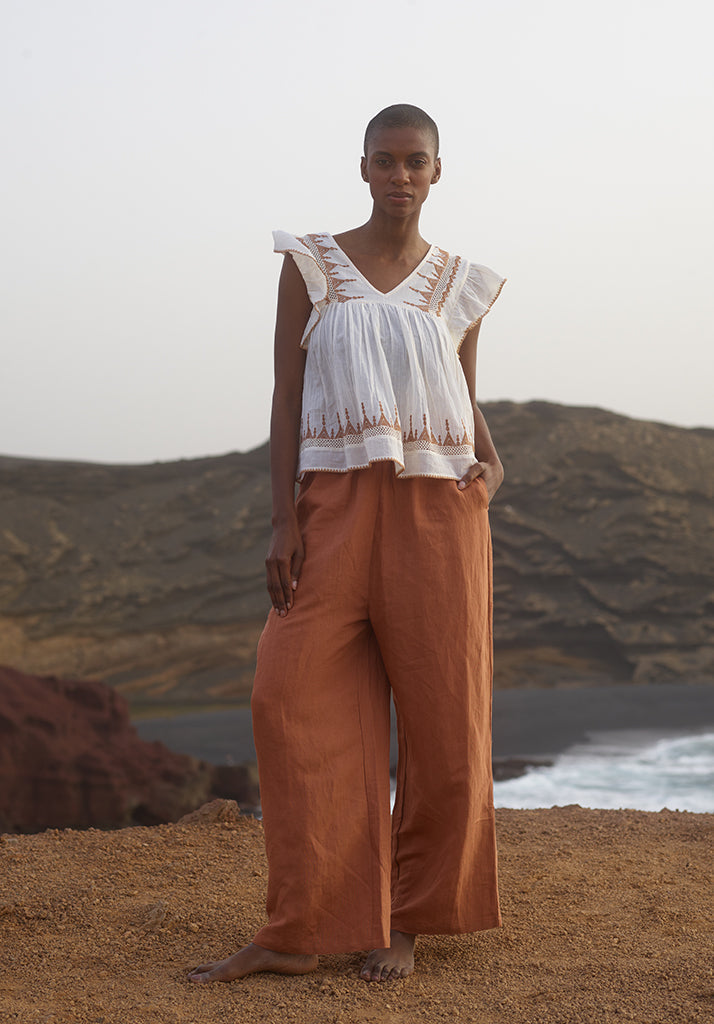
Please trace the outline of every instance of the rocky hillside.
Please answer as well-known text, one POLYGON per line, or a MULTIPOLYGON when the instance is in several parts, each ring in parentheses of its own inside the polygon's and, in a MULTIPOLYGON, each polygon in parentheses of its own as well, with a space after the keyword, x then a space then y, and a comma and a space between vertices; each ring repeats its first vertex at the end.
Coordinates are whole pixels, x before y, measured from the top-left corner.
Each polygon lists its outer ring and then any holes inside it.
POLYGON ((0 666, 0 833, 40 831, 47 828, 113 827, 154 824, 173 820, 193 810, 213 796, 232 797, 246 809, 254 809, 259 802, 256 772, 251 765, 214 766, 168 749, 159 742, 147 743, 140 739, 130 721, 127 701, 113 689, 99 682, 70 682, 55 678, 37 678, 0 666))
POLYGON ((0 458, 0 662, 32 673, 102 679, 118 687, 131 701, 214 701, 244 696, 250 689, 255 648, 267 611, 267 595, 263 594, 264 558, 270 532, 270 490, 267 446, 248 454, 152 465, 118 466, 0 458))
MULTIPOLYGON (((243 455, 125 467, 0 457, 0 662, 32 673, 107 680, 134 703, 207 703, 245 699, 249 691, 256 643, 268 608, 263 563, 270 532, 268 454, 267 446, 243 455)), ((503 402, 483 407, 506 466, 507 479, 493 506, 497 686, 714 679, 714 432, 636 421, 596 409, 503 402)))

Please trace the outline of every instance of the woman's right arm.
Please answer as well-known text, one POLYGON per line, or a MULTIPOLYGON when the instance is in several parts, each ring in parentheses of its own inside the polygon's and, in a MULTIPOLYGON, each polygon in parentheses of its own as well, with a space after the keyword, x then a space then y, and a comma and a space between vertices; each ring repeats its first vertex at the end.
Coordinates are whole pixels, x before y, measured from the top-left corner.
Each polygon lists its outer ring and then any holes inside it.
POLYGON ((279 283, 275 338, 274 376, 275 380, 272 405, 270 439, 270 455, 272 490, 272 516, 273 534, 266 562, 267 586, 273 607, 279 615, 285 616, 291 607, 304 556, 304 551, 296 513, 294 491, 298 460, 301 408, 306 351, 299 345, 312 308, 303 279, 292 257, 286 253, 279 283))

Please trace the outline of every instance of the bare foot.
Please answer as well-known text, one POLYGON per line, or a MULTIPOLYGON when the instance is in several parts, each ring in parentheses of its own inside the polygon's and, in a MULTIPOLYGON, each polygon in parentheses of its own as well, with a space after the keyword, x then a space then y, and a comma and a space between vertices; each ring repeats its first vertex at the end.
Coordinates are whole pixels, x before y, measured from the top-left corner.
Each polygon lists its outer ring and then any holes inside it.
POLYGON ((414 970, 414 955, 415 935, 394 930, 390 931, 390 948, 376 949, 370 952, 360 972, 360 976, 363 980, 371 982, 380 982, 391 981, 407 977, 414 970))
POLYGON ((206 963, 197 967, 188 975, 188 979, 193 983, 230 982, 253 973, 268 972, 290 975, 306 974, 316 969, 318 965, 318 955, 291 954, 273 951, 251 943, 231 956, 221 961, 206 963))

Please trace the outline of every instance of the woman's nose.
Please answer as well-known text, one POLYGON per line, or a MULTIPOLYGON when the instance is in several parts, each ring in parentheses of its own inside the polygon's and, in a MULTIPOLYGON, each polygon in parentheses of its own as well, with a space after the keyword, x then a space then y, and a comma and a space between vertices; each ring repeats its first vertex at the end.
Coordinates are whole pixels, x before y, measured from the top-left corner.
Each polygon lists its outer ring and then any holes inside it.
POLYGON ((406 165, 395 164, 392 175, 392 180, 396 183, 402 184, 408 182, 408 171, 406 165))

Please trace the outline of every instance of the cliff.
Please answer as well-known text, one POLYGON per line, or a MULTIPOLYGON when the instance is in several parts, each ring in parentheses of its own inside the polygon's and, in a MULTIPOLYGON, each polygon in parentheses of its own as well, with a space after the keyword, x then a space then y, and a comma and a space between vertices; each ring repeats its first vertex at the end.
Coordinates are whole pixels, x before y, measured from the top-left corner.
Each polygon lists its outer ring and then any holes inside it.
POLYGON ((205 802, 211 795, 232 797, 251 810, 259 803, 256 772, 247 765, 215 766, 167 749, 162 743, 141 741, 130 721, 127 701, 104 683, 67 681, 53 677, 37 678, 0 666, 0 832, 31 832, 60 827, 112 827, 155 824, 175 820, 205 802))
MULTIPOLYGON (((268 609, 263 563, 269 537, 270 490, 267 446, 246 454, 127 467, 0 457, 0 661, 32 673, 106 680, 135 704, 207 704, 246 699, 250 689, 256 643, 268 609)), ((597 409, 501 402, 483 406, 506 467, 506 480, 492 507, 495 590, 496 686, 612 683, 714 679, 714 545, 714 432, 636 421, 597 409)))

